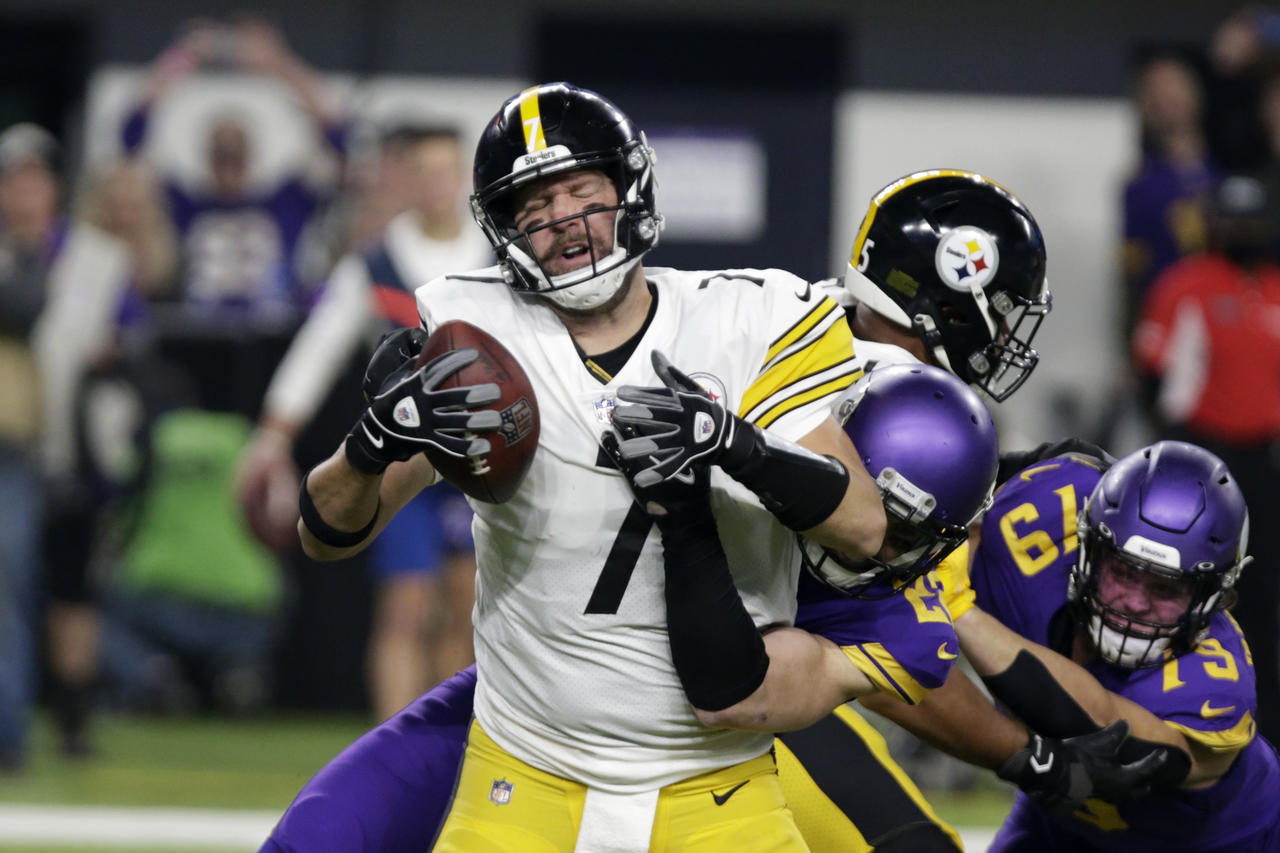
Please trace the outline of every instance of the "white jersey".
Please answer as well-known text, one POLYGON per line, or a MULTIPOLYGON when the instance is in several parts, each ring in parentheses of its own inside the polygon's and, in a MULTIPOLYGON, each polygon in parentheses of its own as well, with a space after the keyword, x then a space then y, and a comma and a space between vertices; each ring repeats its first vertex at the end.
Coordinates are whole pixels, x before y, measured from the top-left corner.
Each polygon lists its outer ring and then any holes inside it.
MULTIPOLYGON (((770 747, 771 735, 706 728, 699 723, 674 671, 668 643, 660 539, 623 479, 602 454, 598 440, 610 421, 619 385, 660 386, 649 356, 657 348, 737 414, 789 440, 802 438, 828 417, 834 400, 856 377, 849 332, 840 307, 789 273, 769 269, 704 272, 645 269, 658 301, 651 321, 627 364, 607 382, 586 368, 562 323, 545 302, 511 292, 494 268, 438 279, 417 291, 419 310, 428 331, 451 319, 468 322, 493 334, 513 353, 531 379, 540 413, 540 446, 527 476, 513 498, 502 506, 473 502, 478 575, 474 617, 479 678, 474 713, 486 732, 505 749, 537 768, 618 794, 646 790, 758 756, 770 747)), ((794 616, 799 555, 794 534, 782 527, 749 491, 714 468, 712 502, 735 583, 756 625, 789 624, 794 616)))
MULTIPOLYGON (((274 376, 266 396, 265 409, 273 415, 296 424, 308 423, 358 346, 379 328, 380 306, 365 254, 353 252, 339 260, 325 285, 323 294, 295 338, 274 376)), ((408 286, 402 295, 408 309, 402 323, 413 323, 412 291, 422 284, 450 270, 469 269, 492 258, 492 250, 482 232, 467 222, 456 240, 436 240, 423 233, 416 213, 408 210, 392 219, 385 230, 381 244, 398 277, 408 286)))

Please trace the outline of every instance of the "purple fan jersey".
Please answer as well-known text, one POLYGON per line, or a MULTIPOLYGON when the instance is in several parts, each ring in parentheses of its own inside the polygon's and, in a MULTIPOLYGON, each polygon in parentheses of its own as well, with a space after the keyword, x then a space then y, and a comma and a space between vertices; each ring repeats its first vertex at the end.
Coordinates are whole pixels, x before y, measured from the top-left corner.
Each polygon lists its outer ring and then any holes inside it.
MULTIPOLYGON (((990 850, 1099 851, 1170 853, 1177 851, 1280 851, 1280 763, 1271 744, 1255 733, 1256 696, 1251 655, 1237 625, 1222 612, 1212 621, 1209 637, 1192 652, 1155 669, 1125 670, 1097 660, 1086 667, 1106 689, 1140 704, 1191 739, 1218 751, 1241 751, 1230 771, 1208 789, 1155 793, 1115 806, 1094 799, 1067 819, 1051 816, 1021 794, 990 850)), ((1069 656, 1071 635, 1066 610, 1068 576, 1078 554, 1076 516, 1102 474, 1091 460, 1066 455, 1021 471, 1001 488, 983 524, 981 541, 970 573, 978 606, 1023 636, 1069 656)))
POLYGON ((958 654, 958 643, 949 613, 939 597, 942 587, 932 571, 902 592, 877 600, 860 600, 843 595, 802 572, 800 576, 796 627, 827 638, 841 647, 854 663, 881 691, 913 705, 929 691, 943 684, 958 654))

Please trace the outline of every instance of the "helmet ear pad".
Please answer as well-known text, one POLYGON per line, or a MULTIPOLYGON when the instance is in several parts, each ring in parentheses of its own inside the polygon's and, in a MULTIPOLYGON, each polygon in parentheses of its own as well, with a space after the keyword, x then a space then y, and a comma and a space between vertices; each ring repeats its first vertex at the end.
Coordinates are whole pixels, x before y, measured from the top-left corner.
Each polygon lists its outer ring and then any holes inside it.
POLYGON ((643 135, 618 108, 598 94, 561 82, 532 87, 508 100, 486 128, 477 147, 471 211, 493 247, 506 281, 514 290, 538 294, 569 310, 590 310, 608 301, 647 251, 657 245, 664 222, 655 205, 654 155, 643 135), (612 181, 618 195, 611 251, 593 253, 591 266, 554 277, 543 269, 531 247, 530 237, 515 226, 512 205, 515 192, 535 181, 579 169, 598 169, 612 181))

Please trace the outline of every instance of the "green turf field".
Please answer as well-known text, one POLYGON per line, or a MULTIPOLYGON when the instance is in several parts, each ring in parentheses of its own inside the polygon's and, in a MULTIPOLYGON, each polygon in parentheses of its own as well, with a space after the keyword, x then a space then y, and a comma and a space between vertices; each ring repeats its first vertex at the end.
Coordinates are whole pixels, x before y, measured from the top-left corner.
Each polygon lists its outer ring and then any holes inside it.
MULTIPOLYGON (((30 763, 22 773, 0 777, 0 804, 138 807, 186 807, 283 811, 301 786, 318 769, 364 730, 367 723, 361 718, 304 716, 243 720, 208 718, 173 718, 103 717, 95 726, 96 756, 80 761, 68 761, 55 754, 53 734, 43 719, 36 724, 30 763)), ((994 782, 971 793, 930 793, 930 799, 941 816, 959 826, 997 826, 1008 809, 1011 794, 994 782)), ((132 853, 154 853, 157 847, 37 846, 0 841, 2 853, 81 853, 87 849, 132 853)), ((199 853, 246 853, 256 847, 200 848, 199 853)), ((166 848, 171 853, 196 853, 195 849, 166 848)))

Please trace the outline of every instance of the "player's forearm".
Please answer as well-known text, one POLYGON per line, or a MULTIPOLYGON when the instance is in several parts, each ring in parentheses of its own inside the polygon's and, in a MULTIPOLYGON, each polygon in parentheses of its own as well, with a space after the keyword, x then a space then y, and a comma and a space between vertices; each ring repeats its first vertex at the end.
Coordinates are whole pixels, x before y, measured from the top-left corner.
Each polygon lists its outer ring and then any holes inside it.
POLYGON ((1024 727, 998 711, 990 701, 959 667, 953 667, 945 683, 912 706, 881 693, 861 697, 860 703, 892 720, 935 747, 968 763, 994 770, 1027 743, 1028 733, 1024 727))
MULTIPOLYGON (((305 504, 308 498, 320 521, 309 524, 306 513, 299 522, 299 533, 305 554, 315 560, 333 560, 345 558, 359 552, 371 537, 368 532, 355 543, 344 547, 324 541, 326 528, 353 535, 365 529, 378 512, 382 476, 365 474, 352 468, 341 447, 335 454, 311 470, 302 484, 300 503, 305 504)), ((332 534, 327 534, 327 539, 336 540, 332 534)))
POLYGON ((419 454, 405 462, 394 463, 381 475, 372 476, 351 468, 343 448, 339 448, 333 455, 310 471, 302 484, 305 493, 300 493, 300 506, 304 514, 299 523, 299 533, 305 553, 314 559, 324 561, 342 559, 360 552, 377 536, 390 520, 413 496, 435 480, 435 473, 425 456, 419 454), (315 515, 309 519, 305 504, 309 500, 315 515))
POLYGON ((803 531, 806 537, 823 545, 840 551, 852 559, 861 559, 875 554, 881 546, 886 524, 883 504, 878 488, 857 457, 856 450, 833 418, 829 418, 799 441, 800 446, 812 451, 835 459, 846 469, 848 480, 842 499, 834 511, 816 527, 803 531))
POLYGON ((750 696, 727 708, 713 712, 698 710, 699 720, 710 726, 765 732, 791 731, 807 727, 826 716, 846 700, 875 691, 874 685, 854 667, 835 644, 826 639, 795 628, 780 628, 765 634, 765 646, 769 659, 769 665, 764 681, 750 696))
POLYGON ((1088 733, 1117 719, 1116 697, 1078 664, 1019 635, 975 606, 954 623, 965 656, 1001 702, 1038 732, 1055 737, 1068 737, 1088 733), (1038 667, 1029 660, 1019 664, 1020 653, 1031 654, 1038 667), (1058 694, 1051 697, 1045 695, 1046 691, 1058 694))

